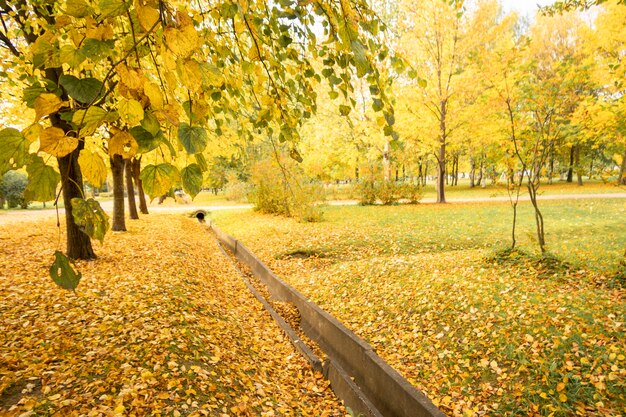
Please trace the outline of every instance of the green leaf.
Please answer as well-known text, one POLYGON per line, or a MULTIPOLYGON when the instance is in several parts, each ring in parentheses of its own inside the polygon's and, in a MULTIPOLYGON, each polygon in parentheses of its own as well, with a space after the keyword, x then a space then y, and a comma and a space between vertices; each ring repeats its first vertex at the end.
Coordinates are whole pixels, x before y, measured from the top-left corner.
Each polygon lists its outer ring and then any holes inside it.
POLYGON ((74 221, 81 231, 86 234, 91 238, 99 240, 102 243, 109 226, 109 218, 97 201, 92 198, 85 200, 81 198, 73 198, 71 202, 74 221))
POLYGON ((141 154, 149 152, 155 149, 160 145, 160 141, 154 137, 154 135, 141 126, 136 126, 130 129, 130 133, 136 140, 138 144, 138 148, 137 153, 141 154))
POLYGON ((366 51, 364 45, 358 40, 353 40, 351 43, 352 50, 354 55, 355 66, 357 71, 357 76, 362 77, 371 71, 371 67, 367 57, 366 51))
POLYGON ((151 112, 145 110, 143 120, 141 121, 141 125, 143 128, 154 136, 157 135, 160 130, 160 124, 158 120, 155 115, 151 112))
POLYGON ((102 17, 114 17, 123 15, 129 8, 130 4, 127 0, 100 0, 99 5, 102 15, 102 17))
POLYGON ((50 272, 50 276, 55 283, 64 289, 75 291, 83 274, 74 270, 70 264, 70 260, 60 251, 55 251, 55 260, 51 266, 49 272, 50 272))
POLYGON ((191 196, 192 200, 200 192, 202 187, 203 181, 202 171, 199 165, 195 164, 190 164, 181 171, 181 175, 183 186, 184 191, 191 196))
POLYGON ((79 130, 79 137, 91 136, 95 131, 106 119, 108 115, 108 112, 100 107, 92 106, 87 111, 83 110, 77 110, 72 117, 72 123, 77 126, 77 130, 79 130))
POLYGON ((103 41, 91 38, 87 38, 80 49, 80 53, 89 58, 96 61, 100 61, 102 58, 107 57, 112 53, 116 43, 112 40, 103 41))
POLYGON ((95 101, 102 92, 103 83, 99 80, 91 77, 80 79, 71 75, 62 75, 59 79, 60 84, 67 92, 70 97, 81 103, 91 103, 95 101))
POLYGON ((339 108, 340 114, 343 116, 348 116, 351 111, 351 107, 346 105, 340 105, 339 108))
POLYGON ((76 48, 71 45, 65 45, 60 48, 60 59, 62 63, 66 63, 72 68, 77 69, 87 58, 81 51, 81 50, 76 48))
POLYGON ((388 126, 393 126, 395 123, 395 117, 393 113, 388 112, 384 112, 384 117, 386 121, 388 126))
POLYGON ((206 160, 203 154, 201 153, 196 153, 195 156, 196 161, 202 172, 204 172, 208 171, 208 165, 206 160))
POLYGON ((29 177, 29 182, 25 191, 31 200, 44 202, 54 200, 56 196, 56 189, 58 184, 61 180, 61 176, 51 167, 45 164, 42 158, 38 156, 33 156, 26 169, 29 177))
POLYGON ((182 122, 178 129, 178 137, 180 142, 189 154, 195 154, 201 152, 206 148, 208 141, 208 136, 206 131, 204 128, 197 126, 191 127, 189 124, 182 122))
POLYGON ((377 112, 382 110, 384 106, 382 100, 375 98, 373 100, 372 106, 373 110, 377 112))
POLYGON ((83 0, 67 0, 65 10, 64 9, 65 14, 72 16, 72 17, 81 18, 95 14, 93 8, 83 0))
POLYGON ((180 181, 180 175, 177 169, 172 164, 167 163, 156 165, 149 165, 144 167, 140 175, 144 189, 151 199, 166 194, 172 187, 174 185, 180 181))
POLYGON ((29 108, 34 108, 34 104, 36 99, 43 93, 47 92, 46 88, 36 85, 34 86, 30 86, 23 89, 23 100, 29 108))
POLYGON ((0 176, 12 169, 19 169, 26 163, 30 143, 26 137, 19 131, 13 128, 5 128, 0 131, 0 176))

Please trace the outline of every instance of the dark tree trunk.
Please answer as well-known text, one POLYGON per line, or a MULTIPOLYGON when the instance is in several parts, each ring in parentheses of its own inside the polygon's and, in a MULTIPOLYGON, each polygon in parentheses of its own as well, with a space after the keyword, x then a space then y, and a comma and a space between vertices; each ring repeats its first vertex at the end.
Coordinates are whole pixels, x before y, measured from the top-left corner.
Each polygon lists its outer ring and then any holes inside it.
POLYGON ((475 184, 477 185, 481 185, 483 181, 483 171, 484 165, 482 160, 482 158, 479 166, 477 182, 476 180, 475 184))
POLYGON ((469 175, 470 179, 470 188, 474 188, 475 186, 476 165, 474 158, 470 158, 470 171, 469 175))
POLYGON ((129 209, 129 215, 130 219, 139 219, 137 208, 135 200, 135 192, 133 183, 133 179, 132 164, 131 159, 125 159, 125 168, 126 188, 127 198, 129 209))
POLYGON ((124 209, 124 158, 120 155, 114 155, 110 160, 113 182, 113 193, 114 197, 113 202, 113 208, 112 231, 126 231, 124 209))
POLYGON ((358 181, 359 179, 359 169, 357 165, 355 168, 355 180, 358 181))
MULTIPOLYGON (((84 141, 80 140, 77 148, 69 154, 63 157, 57 159, 63 191, 63 199, 65 208, 66 228, 67 236, 66 255, 72 259, 79 259, 88 260, 96 258, 89 236, 81 231, 74 221, 71 202, 72 198, 84 198, 84 192, 82 174, 78 161, 78 157, 81 150, 84 149, 84 141)), ((58 113, 50 114, 50 119, 52 126, 62 129, 67 136, 76 136, 70 124, 63 120, 58 113)), ((45 70, 46 78, 57 84, 60 77, 63 72, 61 68, 50 68, 45 70)), ((62 99, 68 100, 67 96, 64 92, 62 99)))
POLYGON ((619 174, 619 178, 617 179, 617 183, 621 185, 626 185, 626 153, 625 151, 623 156, 622 154, 622 166, 620 167, 619 174))
POLYGON ((575 158, 575 146, 572 146, 570 150, 569 167, 568 166, 567 177, 567 182, 572 184, 573 180, 573 174, 575 158))
POLYGON ((427 158, 424 163, 424 168, 422 178, 422 186, 426 186, 427 182, 428 173, 429 169, 429 162, 427 158))
POLYGON ((149 214, 144 190, 143 191, 142 181, 140 177, 141 169, 141 157, 132 159, 132 164, 133 178, 136 185, 139 197, 139 209, 142 214, 149 214))
POLYGON ((66 156, 57 159, 59 170, 62 176, 63 198, 65 209, 67 240, 66 253, 69 258, 86 260, 95 259, 96 257, 92 247, 90 237, 81 231, 74 221, 71 202, 72 198, 84 198, 82 175, 78 162, 78 157, 80 152, 84 147, 84 142, 79 140, 79 147, 66 156))

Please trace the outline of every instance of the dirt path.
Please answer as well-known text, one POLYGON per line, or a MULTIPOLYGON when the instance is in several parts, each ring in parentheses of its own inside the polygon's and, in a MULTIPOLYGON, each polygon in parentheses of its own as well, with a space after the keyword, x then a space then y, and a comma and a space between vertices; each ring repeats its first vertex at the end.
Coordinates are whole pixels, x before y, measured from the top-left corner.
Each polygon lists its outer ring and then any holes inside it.
MULTIPOLYGON (((216 205, 188 204, 171 206, 150 205, 148 210, 152 213, 177 213, 192 212, 200 209, 210 211, 241 209, 248 209, 254 206, 250 204, 216 205)), ((53 207, 49 209, 33 210, 18 210, 0 211, 0 224, 12 222, 35 217, 52 217, 56 216, 56 211, 53 207)), ((566 200, 589 199, 626 199, 626 193, 615 193, 613 194, 579 194, 545 195, 539 196, 539 200, 566 200)), ((509 201, 509 197, 505 196, 498 196, 494 197, 447 198, 447 203, 497 202, 504 202, 509 201)), ((332 206, 354 205, 358 204, 358 200, 333 200, 326 203, 332 206)), ((113 207, 113 200, 101 202, 102 208, 111 215, 113 207)), ((435 204, 435 198, 424 198, 420 203, 435 204)), ((521 196, 519 201, 530 201, 528 196, 521 196)), ((64 208, 59 209, 59 216, 64 216, 64 208)))

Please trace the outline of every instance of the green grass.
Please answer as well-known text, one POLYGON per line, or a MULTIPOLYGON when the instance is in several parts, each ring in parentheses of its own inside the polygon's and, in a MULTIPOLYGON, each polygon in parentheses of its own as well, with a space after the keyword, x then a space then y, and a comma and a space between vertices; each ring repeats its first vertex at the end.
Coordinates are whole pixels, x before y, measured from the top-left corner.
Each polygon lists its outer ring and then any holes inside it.
MULTIPOLYGON (((595 194, 605 194, 622 193, 626 192, 626 186, 619 186, 614 182, 607 183, 596 180, 585 181, 584 185, 580 186, 575 183, 569 183, 561 181, 556 181, 552 184, 542 183, 539 189, 539 195, 595 194)), ((468 179, 460 179, 458 186, 446 186, 445 191, 446 197, 450 199, 461 198, 477 198, 508 197, 506 186, 501 184, 494 185, 489 183, 485 188, 479 187, 470 188, 468 179)), ((353 184, 345 184, 337 185, 333 184, 325 188, 328 200, 358 199, 358 195, 355 193, 353 184)), ((436 193, 435 188, 431 180, 429 184, 423 188, 423 198, 436 198, 436 193)), ((523 188, 522 195, 528 195, 523 188)))
POLYGON ((531 204, 520 203, 517 253, 502 252, 510 243, 511 207, 506 203, 468 203, 383 207, 342 206, 325 208, 325 222, 310 224, 244 211, 212 213, 217 224, 252 248, 277 273, 372 344, 376 351, 424 392, 448 415, 472 415, 478 411, 490 415, 621 415, 626 407, 626 373, 625 292, 610 280, 626 248, 626 199, 592 200, 541 201, 546 223, 546 238, 552 258, 540 259, 534 239, 534 222, 531 204))

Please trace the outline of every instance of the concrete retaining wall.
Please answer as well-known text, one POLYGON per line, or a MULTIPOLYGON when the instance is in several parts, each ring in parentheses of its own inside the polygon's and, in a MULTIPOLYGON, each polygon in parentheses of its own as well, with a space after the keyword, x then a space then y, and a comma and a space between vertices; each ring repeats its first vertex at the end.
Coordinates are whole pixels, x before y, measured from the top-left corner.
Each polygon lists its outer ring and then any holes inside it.
POLYGON ((248 266, 256 277, 266 285, 271 295, 278 300, 292 303, 298 308, 301 318, 301 327, 305 334, 319 345, 328 357, 323 366, 325 375, 329 380, 334 391, 357 415, 376 417, 380 416, 399 417, 422 417, 433 416, 440 417, 444 415, 431 401, 377 355, 369 345, 332 316, 310 301, 274 274, 271 270, 240 242, 228 235, 212 224, 211 227, 220 242, 225 246, 243 263, 248 266))

